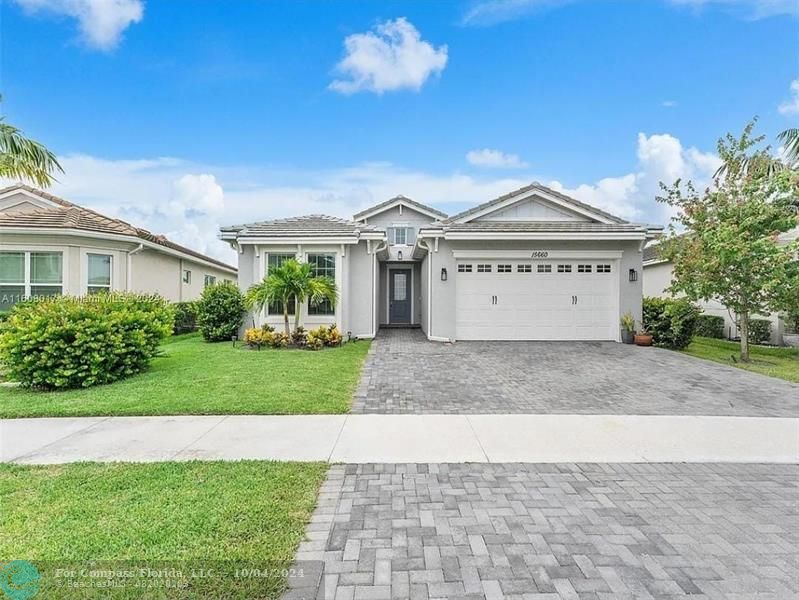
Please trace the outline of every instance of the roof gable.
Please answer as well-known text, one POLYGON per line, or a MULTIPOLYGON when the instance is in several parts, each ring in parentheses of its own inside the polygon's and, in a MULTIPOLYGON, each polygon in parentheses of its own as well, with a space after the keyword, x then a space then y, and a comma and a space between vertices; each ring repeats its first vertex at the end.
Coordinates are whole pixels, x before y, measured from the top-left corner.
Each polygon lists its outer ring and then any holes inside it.
POLYGON ((623 219, 553 190, 536 182, 529 185, 462 212, 445 220, 445 223, 466 223, 479 220, 514 221, 542 221, 546 222, 579 221, 609 224, 620 224, 627 223, 623 219), (518 205, 522 213, 510 218, 501 216, 506 210, 518 205), (525 202, 531 206, 521 209, 525 202), (549 211, 553 218, 546 218, 549 211), (529 213, 525 218, 524 211, 529 213), (537 209, 534 204, 541 206, 537 209))
POLYGON ((353 219, 357 221, 365 220, 392 209, 396 207, 404 207, 428 217, 435 221, 447 218, 447 214, 433 208, 401 195, 395 197, 354 214, 353 219))

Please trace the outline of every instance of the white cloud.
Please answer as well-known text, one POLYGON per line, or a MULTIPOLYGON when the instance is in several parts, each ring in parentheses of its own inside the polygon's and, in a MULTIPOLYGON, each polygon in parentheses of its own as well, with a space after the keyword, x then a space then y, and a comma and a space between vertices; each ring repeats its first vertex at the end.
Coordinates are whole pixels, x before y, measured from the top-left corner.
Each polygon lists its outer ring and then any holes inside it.
POLYGON ((661 101, 661 106, 667 108, 673 108, 677 106, 679 102, 672 100, 666 100, 662 102, 661 101))
POLYGON ((791 98, 788 100, 780 104, 778 108, 779 113, 783 115, 794 115, 799 114, 799 78, 791 82, 790 86, 791 98))
MULTIPOLYGON (((533 13, 556 8, 579 1, 577 0, 475 0, 461 17, 461 23, 465 25, 488 26, 521 18, 533 13)), ((774 16, 799 15, 799 3, 795 0, 664 0, 669 4, 688 7, 698 11, 706 7, 717 6, 747 19, 755 20, 774 16)))
POLYGON ((499 150, 486 148, 484 149, 469 151, 466 156, 467 161, 474 166, 494 168, 525 168, 528 166, 526 162, 522 161, 518 155, 505 153, 499 150))
POLYGON ((144 7, 142 0, 14 0, 21 6, 29 12, 46 12, 70 17, 76 19, 83 39, 90 46, 103 50, 112 50, 118 43, 122 34, 129 26, 142 20, 144 7))
POLYGON ((387 91, 410 89, 418 91, 430 76, 442 72, 448 60, 448 50, 446 44, 436 48, 428 42, 422 40, 419 31, 403 17, 380 24, 372 31, 350 35, 344 41, 346 55, 334 68, 343 78, 332 81, 330 89, 345 94, 351 94, 362 91, 369 91, 381 94, 387 91))

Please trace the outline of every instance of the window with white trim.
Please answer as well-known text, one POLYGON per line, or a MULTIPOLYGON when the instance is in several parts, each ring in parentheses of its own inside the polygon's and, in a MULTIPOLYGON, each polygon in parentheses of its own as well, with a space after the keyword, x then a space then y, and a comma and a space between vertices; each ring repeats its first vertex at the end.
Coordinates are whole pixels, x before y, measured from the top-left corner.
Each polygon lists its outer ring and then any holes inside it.
POLYGON ((591 273, 592 271, 592 265, 588 264, 578 264, 577 272, 580 273, 591 273))
POLYGON ((598 264, 596 268, 596 272, 599 273, 610 273, 611 271, 611 265, 609 264, 598 264))
POLYGON ((537 267, 537 272, 540 273, 551 273, 552 271, 552 265, 550 264, 538 264, 537 267))
POLYGON ((407 245, 407 228, 401 227, 393 228, 393 241, 394 245, 407 245))
POLYGON ((500 273, 508 273, 512 272, 512 266, 509 264, 501 264, 497 265, 497 272, 500 273))
POLYGON ((517 272, 522 273, 531 273, 532 271, 532 265, 530 264, 517 264, 517 272))
POLYGON ((63 256, 61 252, 9 251, 11 252, 0 252, 0 310, 7 310, 18 302, 31 297, 51 296, 63 294, 63 256))
POLYGON ((101 254, 87 253, 87 294, 93 294, 111 291, 112 265, 112 255, 101 254))
POLYGON ((215 276, 210 275, 206 274, 204 277, 204 287, 208 287, 215 284, 217 279, 215 276))
MULTIPOLYGON (((268 276, 270 269, 278 267, 288 260, 296 260, 296 255, 293 253, 268 253, 267 260, 267 269, 265 275, 268 276)), ((267 305, 267 315, 283 315, 283 302, 280 300, 274 300, 267 305)), ((296 308, 296 302, 293 297, 288 304, 288 315, 294 315, 296 308)))
POLYGON ((557 267, 557 272, 560 273, 571 273, 572 271, 572 265, 570 264, 558 264, 557 267))
POLYGON ((477 267, 477 272, 480 273, 488 273, 492 272, 492 265, 490 264, 478 264, 477 267))
POLYGON ((468 264, 460 263, 458 265, 458 272, 465 273, 471 273, 472 271, 472 264, 468 264))
MULTIPOLYGON (((308 254, 307 262, 312 266, 314 277, 328 277, 335 282, 335 268, 336 258, 335 254, 308 254)), ((327 300, 315 305, 309 299, 308 304, 308 315, 335 315, 335 306, 327 300)))

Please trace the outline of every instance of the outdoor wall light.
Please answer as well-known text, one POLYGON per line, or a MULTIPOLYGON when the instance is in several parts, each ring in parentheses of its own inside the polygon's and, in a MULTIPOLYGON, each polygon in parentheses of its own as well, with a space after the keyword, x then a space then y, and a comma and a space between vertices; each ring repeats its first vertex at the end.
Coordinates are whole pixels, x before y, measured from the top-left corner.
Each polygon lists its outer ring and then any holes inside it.
POLYGON ((629 281, 632 282, 636 282, 638 279, 638 274, 636 270, 631 268, 630 270, 629 268, 629 281))
POLYGON ((441 271, 441 281, 447 281, 448 273, 447 275, 447 270, 446 268, 442 268, 441 271))
POLYGON ((403 256, 402 251, 398 251, 397 256, 399 261, 401 261, 403 260, 403 256))

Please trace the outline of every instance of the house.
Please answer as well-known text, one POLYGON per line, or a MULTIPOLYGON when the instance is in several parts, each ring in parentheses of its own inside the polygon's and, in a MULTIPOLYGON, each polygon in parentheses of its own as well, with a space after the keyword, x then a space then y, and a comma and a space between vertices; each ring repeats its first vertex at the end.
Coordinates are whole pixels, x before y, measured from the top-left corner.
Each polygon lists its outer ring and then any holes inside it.
POLYGON ((205 286, 220 280, 236 281, 236 268, 121 220, 106 216, 29 186, 18 184, 0 190, 0 311, 8 309, 19 300, 27 297, 66 294, 79 296, 102 291, 132 291, 158 294, 173 302, 197 299, 205 286))
MULTIPOLYGON (((662 258, 659 254, 657 241, 645 246, 643 257, 643 266, 644 296, 661 297, 671 297, 672 295, 668 290, 672 282, 673 270, 671 262, 662 258)), ((707 301, 702 301, 695 303, 702 309, 705 314, 720 316, 725 320, 724 328, 726 337, 733 339, 738 337, 738 330, 734 316, 722 303, 712 299, 707 301)), ((755 318, 765 319, 771 322, 771 336, 770 343, 777 345, 783 345, 786 331, 786 324, 777 312, 766 315, 756 315, 755 318)), ((779 240, 786 244, 799 237, 799 227, 780 236, 779 240)))
MULTIPOLYGON (((340 291, 337 304, 290 306, 290 313, 300 309, 303 325, 310 327, 336 322, 351 337, 372 338, 381 327, 419 326, 430 340, 620 340, 620 316, 629 311, 640 320, 642 300, 642 251, 646 241, 658 234, 660 229, 631 223, 538 184, 534 183, 451 217, 401 195, 362 211, 350 220, 320 215, 279 219, 222 228, 220 234, 239 254, 239 285, 244 290, 264 277, 270 268, 291 257, 313 264, 316 273, 334 278, 340 291)), ((282 306, 275 302, 260 314, 250 316, 247 325, 282 322, 282 306)))

